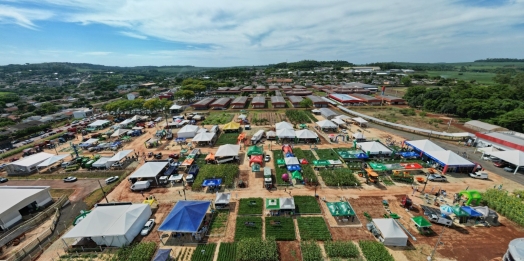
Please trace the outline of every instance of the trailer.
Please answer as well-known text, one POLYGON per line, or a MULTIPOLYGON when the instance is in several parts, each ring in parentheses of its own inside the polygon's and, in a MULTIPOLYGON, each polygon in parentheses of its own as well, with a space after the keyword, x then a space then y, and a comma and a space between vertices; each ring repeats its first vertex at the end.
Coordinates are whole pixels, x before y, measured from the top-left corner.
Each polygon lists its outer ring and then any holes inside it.
POLYGON ((272 168, 266 167, 264 167, 264 186, 268 189, 272 188, 273 184, 271 169, 272 168))
POLYGON ((264 130, 260 130, 254 134, 251 139, 251 143, 254 145, 258 143, 263 137, 265 135, 265 131, 264 130))

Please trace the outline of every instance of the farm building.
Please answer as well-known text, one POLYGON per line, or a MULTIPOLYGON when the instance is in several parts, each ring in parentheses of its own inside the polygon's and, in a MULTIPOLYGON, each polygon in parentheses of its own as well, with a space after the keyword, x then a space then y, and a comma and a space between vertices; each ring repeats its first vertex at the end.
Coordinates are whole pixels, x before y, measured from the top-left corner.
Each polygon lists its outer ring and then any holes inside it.
POLYGON ((108 127, 111 123, 110 121, 106 120, 96 120, 96 121, 86 126, 89 126, 87 127, 98 129, 96 130, 102 129, 108 127))
POLYGON ((191 105, 195 110, 204 110, 209 109, 210 104, 216 99, 212 98, 206 98, 204 99, 199 101, 191 105))
POLYGON ((266 87, 261 85, 260 85, 256 87, 255 90, 256 93, 262 93, 266 92, 266 87))
POLYGON ((361 103, 363 101, 353 96, 352 96, 344 94, 329 94, 329 96, 328 97, 332 99, 337 101, 337 102, 341 103, 345 106, 355 104, 361 103))
POLYGON ((302 97, 298 96, 288 96, 289 101, 290 101, 293 106, 293 107, 298 108, 296 107, 301 107, 300 103, 303 99, 302 97))
POLYGON ((282 90, 287 91, 292 89, 292 87, 288 85, 284 85, 283 87, 282 85, 282 90))
POLYGON ((523 134, 519 133, 509 132, 503 133, 505 132, 498 132, 482 133, 474 133, 477 138, 475 141, 478 147, 485 147, 490 145, 498 149, 507 150, 519 150, 524 152, 524 139, 523 134))
POLYGON ((215 89, 215 93, 220 94, 224 93, 228 93, 229 89, 229 87, 219 87, 219 89, 218 87, 216 91, 215 89))
POLYGON ((229 98, 221 98, 213 102, 210 106, 211 108, 216 109, 227 109, 227 108, 231 102, 231 99, 229 98))
POLYGON ((259 96, 255 97, 254 97, 251 103, 253 108, 265 108, 266 100, 265 102, 265 97, 259 96))
POLYGON ((241 89, 243 93, 244 92, 253 92, 254 90, 252 86, 246 86, 241 89))
POLYGON ((403 229, 398 225, 394 219, 376 218, 372 219, 372 221, 382 236, 383 240, 383 244, 387 246, 407 246, 408 237, 405 233, 403 229))
POLYGON ((282 96, 282 93, 281 92, 277 90, 276 92, 275 90, 275 96, 282 96))
POLYGON ((229 88, 228 93, 235 94, 240 94, 241 92, 241 88, 239 87, 231 87, 233 88, 229 88))
POLYGON ((247 102, 247 97, 245 96, 241 96, 236 98, 231 102, 232 108, 236 109, 241 108, 245 108, 245 106, 247 102))
POLYGON ((44 207, 53 201, 48 186, 0 186, 0 196, 2 199, 2 203, 0 209, 0 228, 4 231, 12 227, 13 225, 22 220, 22 215, 26 215, 33 212, 39 207, 44 207))
POLYGON ((279 87, 275 85, 270 85, 269 87, 269 91, 275 91, 279 89, 279 87))
POLYGON ((26 175, 37 171, 37 165, 54 156, 55 155, 43 152, 39 152, 41 153, 34 154, 30 156, 23 158, 8 164, 4 167, 8 175, 26 175))
POLYGON ((285 90, 284 93, 288 96, 305 96, 312 95, 313 93, 313 92, 306 89, 295 89, 293 90, 285 90))
POLYGON ((332 109, 324 108, 320 108, 319 110, 321 115, 325 118, 329 120, 330 120, 336 117, 338 114, 331 110, 332 109))
POLYGON ((392 105, 401 105, 406 104, 406 101, 404 99, 392 96, 384 95, 377 95, 376 98, 379 99, 387 104, 392 105))
POLYGON ((104 246, 120 247, 129 245, 141 231, 144 225, 152 215, 150 204, 133 204, 132 203, 119 205, 108 205, 100 204, 96 207, 81 221, 64 235, 62 238, 89 238, 99 246, 106 245, 104 246))
POLYGON ((379 105, 381 104, 381 100, 369 95, 362 94, 358 93, 360 94, 353 94, 352 96, 359 99, 363 102, 369 105, 379 105))
POLYGON ((306 97, 308 98, 313 102, 313 106, 317 108, 325 108, 329 106, 329 102, 326 101, 320 97, 318 96, 310 95, 306 97))
POLYGON ((293 81, 292 79, 288 79, 284 78, 280 79, 276 78, 270 78, 266 80, 266 82, 271 83, 292 83, 293 81))
POLYGON ((282 96, 272 96, 271 98, 271 102, 274 108, 285 108, 286 106, 286 102, 282 96))
POLYGON ((375 92, 378 90, 378 86, 374 85, 366 84, 358 82, 352 82, 342 85, 345 87, 354 88, 358 88, 365 89, 369 91, 375 92))
POLYGON ((465 123, 464 126, 470 129, 480 132, 491 132, 508 131, 508 129, 495 125, 476 120, 472 120, 465 123))
POLYGON ((301 85, 294 85, 294 88, 297 89, 306 89, 306 87, 301 85))
POLYGON ((322 90, 329 89, 329 87, 324 85, 312 85, 313 88, 317 90, 322 90))

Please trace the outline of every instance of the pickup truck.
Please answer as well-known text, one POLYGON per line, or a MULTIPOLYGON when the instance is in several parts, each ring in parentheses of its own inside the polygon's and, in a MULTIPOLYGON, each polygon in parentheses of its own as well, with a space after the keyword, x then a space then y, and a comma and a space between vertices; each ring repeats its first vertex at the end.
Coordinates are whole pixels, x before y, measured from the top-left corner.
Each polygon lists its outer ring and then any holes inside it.
POLYGON ((478 171, 474 173, 469 173, 469 176, 473 178, 482 179, 487 180, 488 178, 488 174, 486 172, 478 171))
POLYGON ((449 227, 453 225, 453 221, 451 219, 445 218, 434 214, 430 214, 432 215, 429 215, 429 219, 431 222, 441 224, 449 227))

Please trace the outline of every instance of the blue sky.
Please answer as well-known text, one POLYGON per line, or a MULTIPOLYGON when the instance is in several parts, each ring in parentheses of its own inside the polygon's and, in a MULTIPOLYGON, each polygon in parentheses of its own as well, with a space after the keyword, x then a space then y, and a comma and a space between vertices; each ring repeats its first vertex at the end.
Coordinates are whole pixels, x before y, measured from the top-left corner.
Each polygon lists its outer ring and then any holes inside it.
POLYGON ((324 60, 345 60, 356 63, 397 61, 416 62, 454 62, 496 57, 523 58, 524 34, 524 0, 441 0, 425 1, 407 0, 401 1, 381 0, 369 1, 339 0, 319 1, 277 0, 253 1, 213 1, 113 0, 109 1, 89 0, 0 0, 0 64, 50 62, 80 62, 119 66, 164 65, 224 66, 255 65, 307 59, 324 60))

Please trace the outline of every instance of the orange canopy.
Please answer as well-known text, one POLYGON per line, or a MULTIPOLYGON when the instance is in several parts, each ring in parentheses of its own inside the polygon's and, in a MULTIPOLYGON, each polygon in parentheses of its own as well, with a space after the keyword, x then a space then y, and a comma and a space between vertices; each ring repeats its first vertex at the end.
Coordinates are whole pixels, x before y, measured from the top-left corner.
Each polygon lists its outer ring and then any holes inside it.
POLYGON ((209 160, 215 160, 215 155, 213 153, 209 153, 206 157, 205 159, 206 161, 209 160))
POLYGON ((246 136, 246 134, 245 133, 241 133, 238 137, 237 139, 240 140, 244 139, 246 136))
POLYGON ((186 166, 192 165, 194 160, 195 159, 190 158, 189 159, 185 159, 182 163, 181 165, 186 166))

